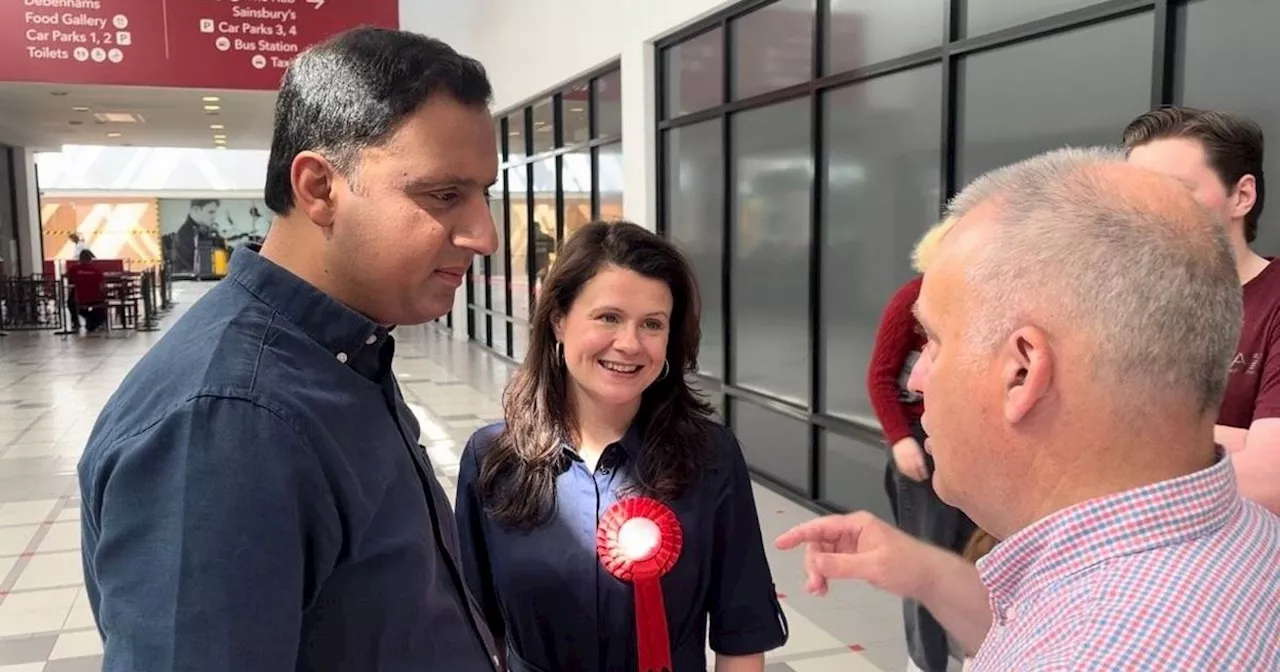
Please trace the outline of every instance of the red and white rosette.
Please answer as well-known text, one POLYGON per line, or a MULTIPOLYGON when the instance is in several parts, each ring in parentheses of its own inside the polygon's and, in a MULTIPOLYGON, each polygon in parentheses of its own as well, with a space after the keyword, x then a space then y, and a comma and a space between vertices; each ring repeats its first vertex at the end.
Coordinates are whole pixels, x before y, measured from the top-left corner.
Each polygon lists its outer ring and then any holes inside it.
POLYGON ((633 584, 639 672, 672 672, 672 662, 667 621, 660 580, 676 563, 682 548, 682 530, 675 513, 661 502, 644 496, 619 500, 604 513, 597 530, 597 552, 603 566, 619 580, 633 584))

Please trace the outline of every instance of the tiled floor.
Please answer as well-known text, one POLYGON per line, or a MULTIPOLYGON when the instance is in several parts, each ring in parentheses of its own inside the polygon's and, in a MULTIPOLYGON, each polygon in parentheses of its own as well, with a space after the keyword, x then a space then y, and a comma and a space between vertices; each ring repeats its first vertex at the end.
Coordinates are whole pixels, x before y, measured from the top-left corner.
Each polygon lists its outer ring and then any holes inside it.
MULTIPOLYGON (((40 332, 11 334, 0 339, 0 672, 77 672, 101 669, 101 645, 83 588, 75 465, 100 407, 130 368, 162 332, 69 338, 40 332)), ((862 585, 836 585, 829 596, 820 600, 803 593, 799 554, 770 551, 770 561, 792 632, 787 646, 768 655, 770 672, 870 672, 904 670, 906 659, 898 601, 862 585)), ((474 428, 500 416, 499 392, 510 371, 508 365, 474 347, 453 340, 429 327, 397 330, 396 370, 405 394, 422 422, 424 442, 447 492, 452 492, 458 451, 474 428)), ((766 540, 815 514, 758 484, 755 493, 766 540)), ((165 327, 209 286, 188 283, 174 288, 178 307, 162 322, 165 327)))

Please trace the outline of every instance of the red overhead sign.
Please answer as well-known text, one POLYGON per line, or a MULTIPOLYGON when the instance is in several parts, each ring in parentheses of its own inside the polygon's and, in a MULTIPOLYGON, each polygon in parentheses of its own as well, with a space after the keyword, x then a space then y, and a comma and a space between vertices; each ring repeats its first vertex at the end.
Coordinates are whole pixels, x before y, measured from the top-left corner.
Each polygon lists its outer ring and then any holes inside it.
POLYGON ((295 54, 329 36, 360 25, 399 27, 399 0, 0 0, 0 81, 184 87, 218 89, 277 89, 284 70, 295 54))

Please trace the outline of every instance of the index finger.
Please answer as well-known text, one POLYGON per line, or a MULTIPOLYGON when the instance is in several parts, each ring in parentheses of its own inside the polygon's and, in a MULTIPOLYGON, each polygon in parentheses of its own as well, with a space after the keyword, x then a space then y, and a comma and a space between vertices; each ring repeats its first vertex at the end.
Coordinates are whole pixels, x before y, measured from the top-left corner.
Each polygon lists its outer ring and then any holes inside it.
POLYGON ((820 518, 796 526, 779 536, 775 541, 775 545, 782 550, 791 550, 803 543, 836 542, 844 536, 855 541, 865 523, 865 512, 858 512, 846 515, 833 515, 820 518))

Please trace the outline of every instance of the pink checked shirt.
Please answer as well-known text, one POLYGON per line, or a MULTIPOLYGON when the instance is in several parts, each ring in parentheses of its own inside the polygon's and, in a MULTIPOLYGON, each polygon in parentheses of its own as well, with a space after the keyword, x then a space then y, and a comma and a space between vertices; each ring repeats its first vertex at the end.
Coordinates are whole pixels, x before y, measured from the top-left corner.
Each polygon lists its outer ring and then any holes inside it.
POLYGON ((1254 503, 1239 499, 1230 460, 1221 457, 1216 465, 1201 472, 1077 505, 1040 521, 1004 541, 977 564, 981 578, 989 593, 994 623, 969 670, 990 671, 1111 670, 1236 672, 1280 670, 1280 519, 1254 503))

